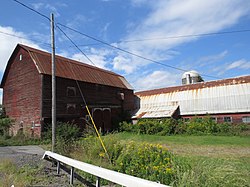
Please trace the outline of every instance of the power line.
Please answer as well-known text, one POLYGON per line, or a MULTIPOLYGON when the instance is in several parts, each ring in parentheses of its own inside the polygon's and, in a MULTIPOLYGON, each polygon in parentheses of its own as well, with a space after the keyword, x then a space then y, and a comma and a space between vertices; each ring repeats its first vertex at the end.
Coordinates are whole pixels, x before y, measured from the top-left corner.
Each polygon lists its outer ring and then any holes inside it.
MULTIPOLYGON (((169 36, 165 37, 161 36, 163 37, 147 38, 140 39, 128 40, 122 40, 111 42, 114 43, 125 43, 142 42, 148 41, 161 40, 177 39, 181 38, 196 37, 208 36, 219 35, 232 34, 239 33, 250 32, 250 29, 246 29, 242 30, 238 30, 228 31, 221 32, 207 33, 203 33, 187 35, 169 36)), ((84 44, 84 45, 79 44, 77 45, 82 47, 86 46, 95 45, 100 45, 100 43, 92 43, 88 44, 84 44)), ((70 47, 72 47, 71 45, 70 47)))
POLYGON ((48 43, 43 42, 41 41, 28 38, 27 38, 13 34, 1 31, 0 30, 0 34, 3 34, 9 36, 18 38, 28 40, 35 42, 37 42, 45 46, 46 44, 47 47, 51 45, 48 43))
MULTIPOLYGON (((170 68, 185 72, 187 71, 189 70, 187 70, 173 66, 154 60, 151 59, 143 56, 126 50, 115 46, 108 43, 99 39, 93 37, 89 35, 83 33, 74 29, 59 23, 57 24, 60 25, 68 29, 73 31, 86 37, 91 38, 91 39, 106 45, 110 47, 118 50, 123 52, 137 57, 154 63, 157 64, 170 68)), ((221 79, 218 77, 212 76, 204 74, 201 75, 212 78, 221 79)))
POLYGON ((49 22, 50 20, 51 19, 47 16, 32 8, 17 0, 12 0, 19 4, 32 11, 47 19, 49 22))
MULTIPOLYGON (((98 42, 106 45, 115 49, 119 50, 123 52, 137 57, 154 63, 170 68, 185 72, 188 71, 180 68, 179 68, 166 64, 164 64, 155 60, 150 59, 141 55, 131 52, 121 48, 117 47, 106 42, 93 37, 89 35, 83 33, 67 26, 60 23, 57 23, 57 28, 64 34, 79 51, 93 64, 94 64, 90 58, 84 53, 83 52, 67 35, 66 33, 62 31, 62 30, 58 25, 60 25, 66 28, 82 35, 98 42)), ((176 36, 165 38, 166 39, 174 38, 189 37, 195 37, 209 35, 222 34, 231 33, 233 32, 223 32, 219 33, 211 33, 201 34, 180 36, 176 36)), ((45 15, 26 5, 17 0, 12 0, 27 8, 32 11, 49 20, 50 22, 50 18, 45 15)), ((204 76, 212 78, 220 79, 219 77, 209 76, 211 75, 201 74, 204 76)), ((238 31, 232 31, 235 32, 240 32, 238 31)), ((150 40, 148 39, 143 39, 146 40, 150 40)), ((159 37, 158 39, 160 39, 159 37)), ((138 39, 137 41, 139 41, 138 39)))
MULTIPOLYGON (((66 38, 70 40, 70 41, 83 55, 95 66, 96 66, 92 60, 79 48, 67 34, 58 26, 56 27, 64 34, 66 38)), ((32 8, 27 5, 26 5, 23 3, 17 0, 12 0, 14 1, 28 9, 47 19, 49 22, 50 20, 51 19, 47 16, 32 8)))
POLYGON ((79 48, 67 34, 57 25, 56 26, 65 36, 80 52, 85 56, 87 60, 93 64, 95 66, 96 66, 94 62, 79 48))
POLYGON ((246 30, 242 30, 226 31, 222 32, 206 33, 192 34, 188 35, 184 35, 172 36, 164 37, 148 38, 140 39, 130 40, 118 41, 118 43, 122 43, 139 42, 148 41, 157 40, 161 40, 176 39, 180 38, 197 37, 206 36, 219 35, 230 34, 246 32, 250 32, 250 29, 244 29, 246 30))

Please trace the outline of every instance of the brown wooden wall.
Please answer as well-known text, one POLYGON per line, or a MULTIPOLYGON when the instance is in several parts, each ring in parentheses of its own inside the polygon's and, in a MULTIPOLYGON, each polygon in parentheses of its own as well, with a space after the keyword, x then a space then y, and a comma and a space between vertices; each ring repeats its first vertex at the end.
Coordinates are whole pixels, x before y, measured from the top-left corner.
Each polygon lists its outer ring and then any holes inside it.
MULTIPOLYGON (((95 122, 98 127, 109 131, 112 127, 111 122, 113 122, 113 124, 121 118, 122 111, 129 113, 133 111, 134 107, 134 97, 133 90, 124 89, 108 86, 83 82, 79 82, 80 87, 89 108, 91 112, 94 117, 95 122), (120 93, 124 93, 124 100, 122 100, 120 93)), ((56 91, 57 99, 57 118, 62 121, 66 121, 74 119, 74 121, 78 123, 85 124, 85 119, 87 112, 79 90, 76 81, 71 79, 59 78, 57 77, 56 81, 57 87, 56 91), (70 95, 68 92, 69 88, 75 90, 76 95, 70 95), (74 106, 76 107, 74 111, 74 106)), ((46 122, 50 121, 51 115, 51 76, 45 75, 43 77, 43 95, 42 112, 42 116, 46 122)))
POLYGON ((5 83, 3 87, 3 104, 6 110, 6 114, 11 118, 15 120, 15 124, 12 130, 13 134, 15 135, 19 129, 22 129, 28 133, 33 134, 40 136, 40 130, 41 98, 41 77, 32 61, 29 57, 27 51, 21 49, 12 56, 10 69, 9 67, 7 77, 5 83), (20 55, 22 55, 22 60, 20 60, 20 55))

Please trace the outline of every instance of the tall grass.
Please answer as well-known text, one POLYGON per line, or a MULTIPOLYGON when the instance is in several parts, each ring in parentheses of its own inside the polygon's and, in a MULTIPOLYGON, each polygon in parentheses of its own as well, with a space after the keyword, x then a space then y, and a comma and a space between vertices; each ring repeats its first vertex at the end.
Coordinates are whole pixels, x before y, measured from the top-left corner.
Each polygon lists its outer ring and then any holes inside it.
POLYGON ((183 170, 180 166, 177 170, 176 180, 171 184, 174 186, 184 186, 188 187, 195 186, 205 186, 209 187, 220 186, 230 187, 249 186, 250 182, 250 173, 249 175, 250 168, 249 164, 250 158, 246 158, 242 160, 228 159, 230 158, 224 159, 219 159, 203 157, 179 157, 179 159, 182 159, 184 164, 189 162, 190 168, 183 170))
POLYGON ((250 145, 250 136, 225 136, 219 135, 221 136, 211 135, 183 135, 165 136, 153 135, 141 134, 137 134, 125 132, 115 134, 119 140, 133 140, 142 142, 144 141, 154 143, 166 144, 189 145, 197 145, 204 146, 208 145, 217 146, 232 146, 249 147, 250 145))
POLYGON ((5 187, 9 187, 13 185, 15 186, 22 187, 23 187, 35 184, 40 181, 42 180, 46 181, 47 177, 37 177, 37 173, 41 172, 41 170, 42 168, 38 166, 32 166, 34 167, 28 166, 18 167, 15 163, 8 159, 5 159, 0 161, 0 173, 2 176, 0 179, 0 186, 5 187))
MULTIPOLYGON (((194 152, 190 151, 189 156, 184 156, 181 154, 170 154, 171 164, 170 170, 172 175, 168 178, 168 182, 161 180, 168 177, 161 177, 161 175, 167 168, 165 166, 165 170, 161 170, 161 165, 152 165, 151 160, 146 161, 150 154, 150 152, 140 155, 143 151, 139 151, 146 145, 154 145, 154 143, 158 143, 154 148, 158 146, 161 147, 159 143, 164 145, 168 142, 169 138, 172 138, 171 141, 176 143, 172 145, 184 146, 188 144, 200 145, 199 146, 205 149, 207 145, 219 147, 228 145, 230 148, 239 146, 245 149, 249 144, 249 137, 229 136, 231 137, 221 136, 177 136, 178 141, 175 142, 174 136, 163 136, 141 135, 137 135, 129 133, 120 133, 108 135, 103 137, 106 146, 111 159, 112 165, 108 160, 97 138, 91 137, 80 140, 75 147, 75 151, 71 152, 70 156, 79 160, 107 168, 134 175, 155 181, 161 181, 165 184, 169 184, 173 186, 222 186, 249 186, 250 182, 250 157, 231 157, 225 153, 225 155, 219 157, 199 156, 194 152), (144 168, 151 166, 152 166, 150 170, 138 170, 135 168, 144 168), (154 176, 154 174, 150 173, 153 169, 161 171, 154 176), (217 143, 212 143, 215 138, 217 143), (148 155, 146 160, 143 155, 148 155), (143 160, 145 161, 145 165, 143 167, 143 160), (200 138, 202 143, 198 143, 200 138), (140 160, 141 157, 142 163, 140 160)), ((152 163, 158 163, 155 159, 152 163)), ((158 151, 159 155, 162 151, 158 151)), ((90 179, 92 178, 84 174, 90 179)), ((191 146, 190 148, 196 148, 191 146)))

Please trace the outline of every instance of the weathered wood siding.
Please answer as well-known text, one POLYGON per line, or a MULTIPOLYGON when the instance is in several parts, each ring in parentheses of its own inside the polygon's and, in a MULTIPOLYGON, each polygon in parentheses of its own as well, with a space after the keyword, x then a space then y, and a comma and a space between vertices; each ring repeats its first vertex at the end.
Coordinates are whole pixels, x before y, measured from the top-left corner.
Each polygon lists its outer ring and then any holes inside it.
POLYGON ((11 118, 15 120, 14 124, 12 131, 14 135, 19 131, 17 130, 23 129, 27 133, 36 135, 40 137, 40 126, 41 104, 41 75, 40 75, 26 50, 20 49, 13 55, 11 59, 11 66, 9 69, 3 89, 3 104, 6 110, 6 114, 11 118), (22 59, 20 61, 20 55, 22 55, 22 59))
MULTIPOLYGON (((79 81, 79 84, 83 94, 88 106, 94 117, 95 122, 98 127, 106 130, 110 130, 115 122, 120 120, 122 117, 122 112, 126 112, 129 113, 133 111, 134 107, 134 97, 133 90, 130 90, 114 87, 97 84, 93 84, 79 81), (120 93, 124 93, 124 99, 123 101, 120 93)), ((85 119, 87 112, 79 90, 75 80, 60 78, 57 77, 56 81, 57 89, 56 87, 57 105, 57 118, 62 121, 68 121, 73 120, 78 123, 81 123, 84 127, 85 123, 85 119), (71 96, 67 93, 69 88, 75 90, 75 95, 71 96), (75 110, 73 109, 75 106, 75 110)), ((47 75, 43 75, 43 91, 42 116, 45 121, 50 121, 51 115, 51 76, 47 75)))

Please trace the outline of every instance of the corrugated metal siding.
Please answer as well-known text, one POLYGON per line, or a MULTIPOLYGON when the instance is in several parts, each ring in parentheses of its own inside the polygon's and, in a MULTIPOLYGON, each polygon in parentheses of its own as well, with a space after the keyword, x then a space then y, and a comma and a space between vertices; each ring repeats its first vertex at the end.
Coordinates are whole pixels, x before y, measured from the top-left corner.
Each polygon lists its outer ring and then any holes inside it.
MULTIPOLYGON (((81 81, 111 86, 129 89, 133 89, 131 85, 127 82, 125 78, 121 76, 110 71, 105 70, 95 67, 79 62, 73 60, 58 56, 56 56, 56 76, 64 78, 75 79, 81 81)), ((36 66, 39 72, 39 73, 44 74, 51 75, 51 54, 46 52, 42 51, 19 44, 19 46, 20 46, 28 51, 36 66)))
POLYGON ((142 96, 146 96, 159 94, 175 92, 179 92, 189 90, 197 90, 203 88, 217 87, 231 85, 235 85, 239 84, 250 83, 250 76, 243 76, 241 77, 231 78, 227 79, 217 80, 218 81, 203 82, 194 84, 184 85, 172 87, 163 88, 151 90, 137 92, 136 94, 142 96))
POLYGON ((166 93, 154 94, 156 95, 149 94, 149 95, 137 93, 136 94, 140 99, 140 110, 146 109, 152 107, 159 107, 168 106, 179 105, 180 109, 180 114, 183 115, 210 114, 225 113, 229 113, 250 112, 250 83, 243 83, 241 84, 236 84, 220 86, 209 87, 190 90, 180 91, 175 91, 166 93))
POLYGON ((146 106, 148 107, 139 109, 139 111, 131 118, 155 118, 168 117, 172 117, 176 110, 177 110, 178 106, 152 106, 148 105, 146 106))

